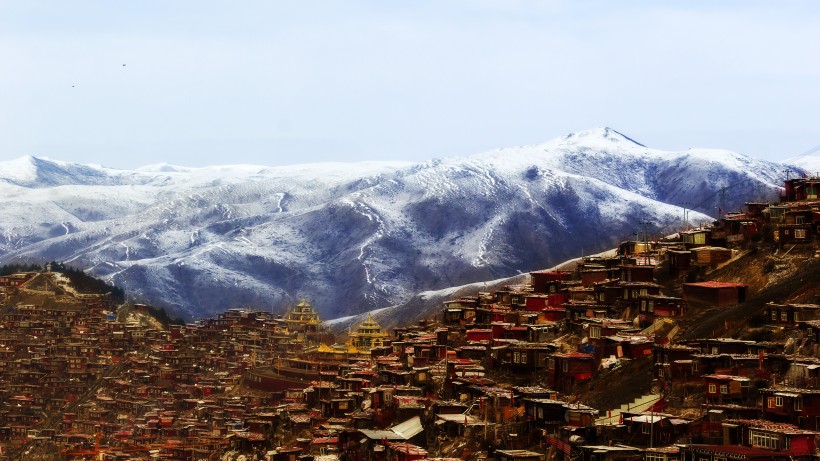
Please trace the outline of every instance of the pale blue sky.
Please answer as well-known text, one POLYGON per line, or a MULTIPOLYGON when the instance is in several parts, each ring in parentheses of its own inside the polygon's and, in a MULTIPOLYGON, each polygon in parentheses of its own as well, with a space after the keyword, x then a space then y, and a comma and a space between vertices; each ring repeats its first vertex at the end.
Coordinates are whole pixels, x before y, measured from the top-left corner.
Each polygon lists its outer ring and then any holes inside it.
POLYGON ((27 155, 126 168, 161 162, 195 166, 230 163, 285 164, 315 161, 412 160, 476 153, 493 148, 541 142, 574 131, 608 125, 649 146, 668 150, 692 147, 726 148, 759 158, 778 160, 804 152, 820 142, 820 1, 526 1, 504 0, 363 1, 53 0, 0 0, 0 161, 27 155))

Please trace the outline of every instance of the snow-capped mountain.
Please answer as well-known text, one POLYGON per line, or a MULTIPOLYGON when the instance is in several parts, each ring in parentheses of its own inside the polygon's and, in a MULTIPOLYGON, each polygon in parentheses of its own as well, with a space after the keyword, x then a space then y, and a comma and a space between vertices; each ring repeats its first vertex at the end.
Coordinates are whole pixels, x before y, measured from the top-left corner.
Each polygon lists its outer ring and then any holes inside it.
POLYGON ((128 171, 28 157, 0 164, 0 214, 0 262, 58 260, 111 280, 136 297, 188 317, 202 317, 237 305, 281 310, 299 297, 308 297, 326 318, 347 315, 403 302, 417 292, 514 275, 606 249, 647 225, 652 232, 673 232, 683 224, 683 208, 697 210, 689 213, 689 223, 708 221, 724 198, 726 209, 737 209, 745 199, 773 197, 781 181, 782 165, 755 160, 733 152, 709 149, 668 152, 648 148, 607 127, 573 134, 538 145, 503 149, 466 157, 442 159, 422 163, 382 162, 271 167, 245 165, 191 168, 162 164, 128 171))
POLYGON ((816 175, 820 175, 820 154, 814 153, 816 154, 805 154, 787 159, 784 163, 788 165, 795 166, 805 171, 810 174, 816 175))

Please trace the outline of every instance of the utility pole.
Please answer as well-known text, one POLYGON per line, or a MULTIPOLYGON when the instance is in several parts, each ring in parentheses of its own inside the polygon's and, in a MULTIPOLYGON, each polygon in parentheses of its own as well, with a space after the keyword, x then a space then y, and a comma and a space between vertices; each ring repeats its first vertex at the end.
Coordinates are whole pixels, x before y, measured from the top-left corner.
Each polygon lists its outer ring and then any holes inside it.
POLYGON ((648 221, 641 221, 638 223, 642 226, 643 236, 643 241, 644 259, 645 265, 649 265, 649 255, 648 234, 647 226, 651 223, 648 221))
POLYGON ((691 202, 685 201, 687 202, 680 202, 680 204, 683 208, 683 222, 682 226, 683 230, 686 230, 688 226, 688 211, 687 209, 690 204, 691 206, 691 202))
POLYGON ((726 203, 727 187, 722 187, 720 191, 720 196, 718 214, 718 219, 722 219, 723 216, 726 211, 726 203))

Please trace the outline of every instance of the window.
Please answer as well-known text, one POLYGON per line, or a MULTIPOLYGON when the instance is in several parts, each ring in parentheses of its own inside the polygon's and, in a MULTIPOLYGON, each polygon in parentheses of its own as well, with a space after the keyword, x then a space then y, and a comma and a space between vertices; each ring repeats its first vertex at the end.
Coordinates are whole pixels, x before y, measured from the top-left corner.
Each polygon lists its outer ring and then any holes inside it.
POLYGON ((786 311, 782 311, 784 312, 781 312, 781 321, 786 322, 788 318, 788 313, 786 311))
POLYGON ((562 368, 563 372, 568 372, 569 370, 569 365, 568 361, 564 360, 563 362, 562 360, 562 368))
POLYGON ((589 333, 589 337, 592 338, 599 338, 601 329, 599 327, 595 326, 590 326, 589 333))
POLYGON ((771 313, 771 320, 776 321, 777 319, 777 312, 774 310, 772 310, 771 313))
POLYGON ((806 239, 806 229, 794 229, 794 238, 797 239, 806 239))
POLYGON ((802 411, 803 405, 802 397, 799 397, 794 400, 794 410, 798 411, 802 411))
POLYGON ((776 396, 775 398, 775 402, 777 407, 782 407, 783 405, 783 397, 781 396, 776 396))
POLYGON ((728 394, 728 385, 722 384, 720 387, 720 393, 723 394, 728 394))
POLYGON ((710 383, 708 387, 708 392, 713 394, 716 393, 716 388, 717 390, 716 384, 712 383, 710 383))
POLYGON ((706 234, 704 233, 699 233, 694 235, 694 244, 705 244, 706 242, 706 234))
POLYGON ((650 424, 642 424, 642 433, 645 434, 649 434, 650 432, 650 424))
POLYGON ((778 449, 778 440, 777 436, 770 434, 754 431, 750 431, 750 441, 752 446, 761 448, 774 449, 778 449))

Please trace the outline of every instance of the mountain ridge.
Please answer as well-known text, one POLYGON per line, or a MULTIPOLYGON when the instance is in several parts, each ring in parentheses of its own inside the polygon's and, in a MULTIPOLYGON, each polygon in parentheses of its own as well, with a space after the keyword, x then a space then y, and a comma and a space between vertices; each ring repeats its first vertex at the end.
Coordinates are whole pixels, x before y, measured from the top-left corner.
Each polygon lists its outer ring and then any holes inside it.
MULTIPOLYGON (((4 163, 0 163, 0 189, 8 197, 0 209, 8 219, 0 227, 0 263, 31 259, 65 261, 121 286, 140 300, 153 302, 192 319, 237 306, 281 308, 303 296, 311 298, 324 317, 349 315, 399 303, 422 291, 513 275, 604 249, 636 231, 644 221, 653 233, 683 225, 684 208, 690 209, 690 223, 708 221, 717 212, 719 190, 727 187, 738 197, 775 196, 783 166, 720 150, 659 151, 645 146, 608 127, 580 132, 532 146, 499 149, 471 156, 451 157, 419 163, 395 162, 333 163, 271 167, 250 165, 191 168, 164 164, 133 170, 117 170, 96 166, 72 167, 64 162, 42 163, 46 181, 30 186, 9 181, 4 163)), ((724 209, 738 206, 730 197, 724 209)))

